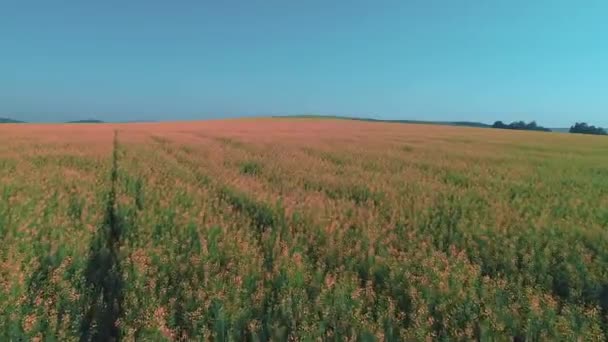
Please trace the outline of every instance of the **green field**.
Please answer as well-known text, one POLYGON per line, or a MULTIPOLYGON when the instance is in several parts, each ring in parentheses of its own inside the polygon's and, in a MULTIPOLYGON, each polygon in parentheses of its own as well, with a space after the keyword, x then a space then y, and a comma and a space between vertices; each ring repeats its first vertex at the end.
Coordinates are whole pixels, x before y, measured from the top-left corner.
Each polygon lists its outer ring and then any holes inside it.
POLYGON ((369 341, 426 340, 605 340, 608 336, 608 138, 599 136, 335 120, 273 118, 180 123, 50 125, 2 125, 0 133, 0 341, 211 340, 224 341, 301 340, 369 341))

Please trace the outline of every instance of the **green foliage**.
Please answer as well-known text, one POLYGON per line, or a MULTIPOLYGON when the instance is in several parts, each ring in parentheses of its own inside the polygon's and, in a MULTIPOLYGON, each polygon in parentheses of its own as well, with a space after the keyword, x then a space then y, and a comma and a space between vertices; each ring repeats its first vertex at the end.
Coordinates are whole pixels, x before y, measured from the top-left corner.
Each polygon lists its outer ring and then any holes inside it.
POLYGON ((68 214, 73 220, 77 220, 77 221, 81 219, 84 205, 85 204, 83 199, 79 198, 78 195, 73 193, 74 194, 71 194, 69 199, 68 214))
POLYGON ((538 131, 542 131, 551 132, 551 130, 547 128, 540 126, 539 127, 535 121, 533 121, 526 123, 523 121, 519 121, 513 122, 509 124, 505 124, 501 121, 497 121, 490 127, 495 128, 502 129, 523 130, 538 131))
POLYGON ((363 185, 326 185, 310 180, 304 180, 303 185, 304 189, 308 191, 319 191, 325 193, 325 195, 332 199, 337 199, 341 198, 353 201, 356 205, 364 205, 370 203, 376 205, 380 204, 384 197, 382 193, 373 191, 363 185))
POLYGON ((605 135, 607 134, 606 130, 600 127, 596 127, 583 122, 577 122, 569 129, 569 133, 591 134, 594 135, 605 135))
POLYGON ((249 162, 245 162, 240 165, 240 170, 241 174, 254 176, 260 174, 262 169, 261 165, 253 161, 247 161, 249 162))
POLYGON ((258 233, 261 233, 268 228, 273 228, 277 223, 277 219, 272 209, 268 206, 262 203, 255 202, 245 195, 227 187, 223 187, 220 191, 220 197, 234 208, 234 210, 244 212, 247 216, 251 218, 252 222, 258 233))
POLYGON ((463 187, 468 187, 470 184, 468 177, 459 173, 452 171, 447 171, 443 177, 443 181, 447 184, 456 185, 454 186, 463 187))

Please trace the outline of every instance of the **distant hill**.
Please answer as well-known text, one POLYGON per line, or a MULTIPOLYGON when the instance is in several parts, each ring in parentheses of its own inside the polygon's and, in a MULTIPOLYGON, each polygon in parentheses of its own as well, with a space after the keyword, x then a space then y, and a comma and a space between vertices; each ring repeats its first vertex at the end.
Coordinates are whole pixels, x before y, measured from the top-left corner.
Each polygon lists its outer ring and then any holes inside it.
POLYGON ((101 120, 91 119, 87 119, 83 120, 78 120, 65 122, 68 123, 103 123, 105 122, 101 120))
POLYGON ((455 121, 457 122, 439 122, 440 124, 444 124, 458 126, 478 127, 481 128, 489 128, 492 126, 491 125, 479 122, 459 121, 455 121))
POLYGON ((491 125, 479 122, 461 121, 431 121, 409 120, 395 120, 379 119, 367 118, 349 117, 341 116, 319 115, 303 114, 305 115, 279 116, 272 116, 278 118, 311 118, 332 119, 353 120, 357 121, 376 122, 396 123, 417 124, 441 125, 458 126, 474 127, 483 128, 490 128, 491 125))
POLYGON ((88 119, 84 120, 69 121, 66 123, 146 123, 157 122, 159 121, 151 120, 135 120, 115 121, 109 121, 111 122, 101 120, 93 119, 88 119))
POLYGON ((117 123, 153 123, 158 122, 160 121, 154 120, 127 120, 125 121, 117 121, 117 123))
POLYGON ((6 118, 0 117, 0 123, 24 123, 24 121, 14 120, 16 119, 6 118))

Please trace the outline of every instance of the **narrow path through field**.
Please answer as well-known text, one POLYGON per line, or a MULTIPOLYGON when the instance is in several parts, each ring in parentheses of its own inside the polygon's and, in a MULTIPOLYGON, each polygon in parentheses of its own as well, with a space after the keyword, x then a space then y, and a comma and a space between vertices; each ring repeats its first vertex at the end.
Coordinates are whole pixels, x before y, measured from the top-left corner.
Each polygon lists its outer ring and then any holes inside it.
POLYGON ((116 197, 118 174, 118 133, 114 132, 111 178, 111 187, 108 193, 107 198, 104 218, 93 239, 90 246, 90 252, 85 272, 86 300, 85 316, 81 328, 81 341, 116 341, 120 339, 120 330, 116 323, 122 314, 123 290, 124 282, 122 274, 119 252, 122 229, 122 219, 116 209, 116 197))

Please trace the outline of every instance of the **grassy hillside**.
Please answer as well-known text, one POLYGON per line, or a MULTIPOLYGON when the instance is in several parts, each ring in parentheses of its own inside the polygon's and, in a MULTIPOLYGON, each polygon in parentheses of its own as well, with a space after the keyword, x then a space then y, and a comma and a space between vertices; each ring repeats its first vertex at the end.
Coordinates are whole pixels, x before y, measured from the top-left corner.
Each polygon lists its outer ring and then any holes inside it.
POLYGON ((104 121, 95 119, 86 119, 82 120, 69 121, 66 123, 104 123, 104 121))
POLYGON ((307 114, 302 115, 280 116, 273 116, 276 118, 292 118, 327 119, 331 119, 350 120, 370 122, 398 123, 415 124, 439 125, 460 126, 487 128, 492 126, 487 124, 478 122, 462 121, 431 121, 409 120, 388 120, 368 118, 349 117, 339 116, 330 116, 307 114))
POLYGON ((443 126, 305 119, 295 126, 290 119, 245 119, 167 124, 28 125, 0 127, 0 306, 0 336, 5 340, 105 341, 110 340, 364 340, 368 341, 469 340, 492 341, 605 340, 608 335, 608 147, 603 137, 443 126))

